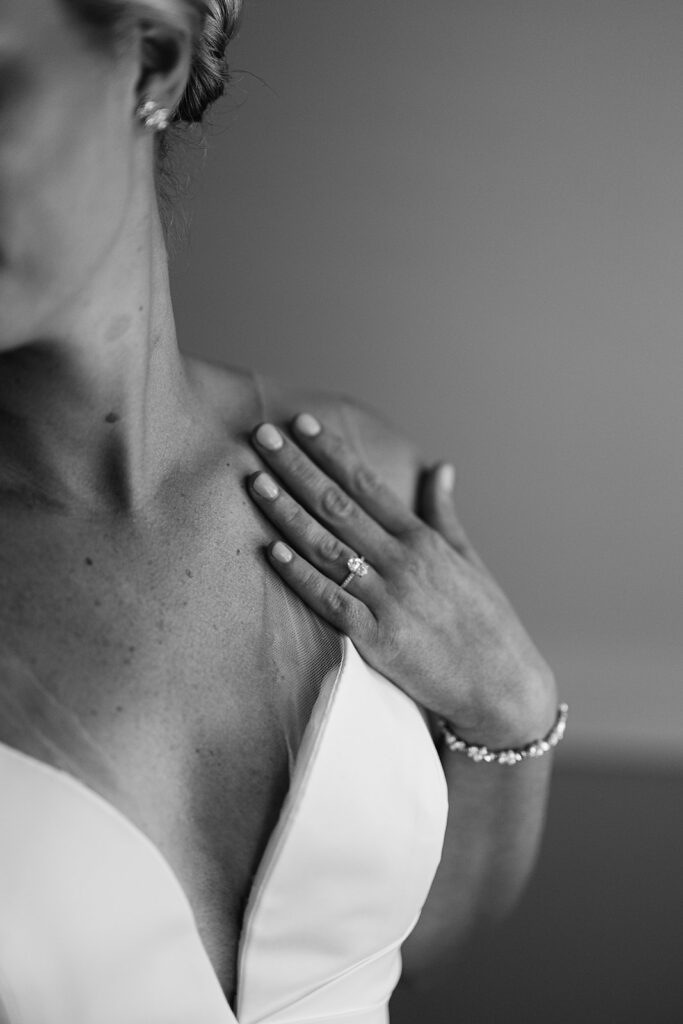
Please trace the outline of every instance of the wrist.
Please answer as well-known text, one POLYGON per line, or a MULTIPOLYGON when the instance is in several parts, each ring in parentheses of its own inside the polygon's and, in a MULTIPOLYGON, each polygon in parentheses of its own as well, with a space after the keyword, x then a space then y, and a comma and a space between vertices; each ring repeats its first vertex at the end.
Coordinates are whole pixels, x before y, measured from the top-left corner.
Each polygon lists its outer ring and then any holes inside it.
POLYGON ((442 719, 440 725, 448 750, 464 755, 475 762, 496 763, 500 765, 514 766, 527 759, 538 759, 554 749, 561 741, 565 733, 569 707, 563 703, 558 706, 554 725, 546 735, 520 747, 511 747, 493 750, 485 745, 471 744, 453 732, 442 719))
POLYGON ((495 701, 479 709, 476 714, 462 717, 458 714, 442 716, 454 733, 467 743, 487 747, 490 751, 522 748, 546 736, 556 722, 558 710, 558 690, 553 674, 546 665, 540 670, 525 674, 523 686, 511 685, 500 692, 495 701))

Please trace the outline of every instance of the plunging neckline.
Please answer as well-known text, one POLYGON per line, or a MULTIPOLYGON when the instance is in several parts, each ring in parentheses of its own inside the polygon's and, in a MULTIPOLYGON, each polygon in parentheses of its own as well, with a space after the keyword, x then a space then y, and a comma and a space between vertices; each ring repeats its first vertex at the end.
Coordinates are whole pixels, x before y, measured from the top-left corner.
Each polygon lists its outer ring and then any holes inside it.
POLYGON ((234 1008, 230 1004, 199 932, 194 909, 176 872, 167 858, 152 838, 118 807, 92 787, 71 773, 0 741, 0 749, 32 766, 69 787, 116 821, 119 826, 152 856, 171 884, 190 922, 194 938, 201 952, 207 971, 220 993, 229 1017, 224 1024, 239 1024, 241 984, 251 923, 258 907, 259 897, 266 885, 271 868, 276 863, 279 850, 291 824, 292 812, 295 800, 311 771, 331 713, 342 676, 349 659, 349 648, 353 644, 347 636, 341 634, 341 656, 338 664, 328 671, 317 694, 290 772, 290 783, 282 803, 276 824, 269 837, 251 883, 238 936, 234 1008))

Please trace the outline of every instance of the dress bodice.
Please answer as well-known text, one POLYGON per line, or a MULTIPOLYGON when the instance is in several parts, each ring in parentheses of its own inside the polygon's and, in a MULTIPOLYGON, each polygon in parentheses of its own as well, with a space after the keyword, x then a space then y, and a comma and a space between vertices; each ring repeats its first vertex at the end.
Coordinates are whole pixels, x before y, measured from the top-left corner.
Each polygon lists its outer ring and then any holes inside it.
POLYGON ((0 1024, 238 1024, 382 1024, 388 1020, 387 1004, 401 970, 400 945, 416 923, 440 858, 447 813, 447 792, 440 763, 421 712, 412 700, 363 661, 349 639, 344 638, 342 664, 327 672, 294 763, 289 792, 253 883, 240 939, 235 1012, 229 1007, 200 938, 189 902, 175 874, 156 846, 117 809, 71 776, 0 743, 0 1024))

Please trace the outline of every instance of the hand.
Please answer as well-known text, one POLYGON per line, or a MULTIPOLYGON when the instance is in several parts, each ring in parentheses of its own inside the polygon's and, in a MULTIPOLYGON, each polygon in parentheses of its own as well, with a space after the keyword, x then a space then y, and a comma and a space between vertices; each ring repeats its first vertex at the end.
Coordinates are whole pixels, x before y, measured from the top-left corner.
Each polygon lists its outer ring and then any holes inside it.
POLYGON ((464 739, 496 749, 523 745, 546 734, 554 722, 557 706, 554 680, 508 602, 470 544, 456 516, 452 500, 453 468, 441 465, 427 474, 421 496, 423 518, 418 517, 339 439, 307 414, 300 414, 293 423, 296 444, 270 423, 259 426, 253 438, 257 451, 280 480, 261 472, 250 480, 250 495, 287 543, 275 542, 269 549, 269 561, 286 583, 319 615, 350 637, 363 659, 427 709, 448 720, 464 739), (362 553, 370 568, 366 576, 354 578, 344 590, 340 585, 348 574, 347 559, 362 553))

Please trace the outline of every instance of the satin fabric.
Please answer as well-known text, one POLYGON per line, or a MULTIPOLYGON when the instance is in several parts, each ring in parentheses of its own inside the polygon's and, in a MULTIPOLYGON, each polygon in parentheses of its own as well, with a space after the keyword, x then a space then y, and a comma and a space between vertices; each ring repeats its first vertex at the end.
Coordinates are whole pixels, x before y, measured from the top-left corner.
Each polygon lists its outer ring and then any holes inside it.
POLYGON ((240 937, 236 1010, 229 1007, 199 936, 189 902, 175 874, 156 846, 118 810, 72 776, 0 743, 0 1022, 9 1024, 344 1024, 386 1024, 388 1001, 401 971, 400 945, 415 925, 439 862, 447 817, 447 792, 442 769, 422 714, 412 700, 362 660, 349 639, 344 637, 342 663, 326 674, 297 754, 288 795, 254 881, 240 937))

